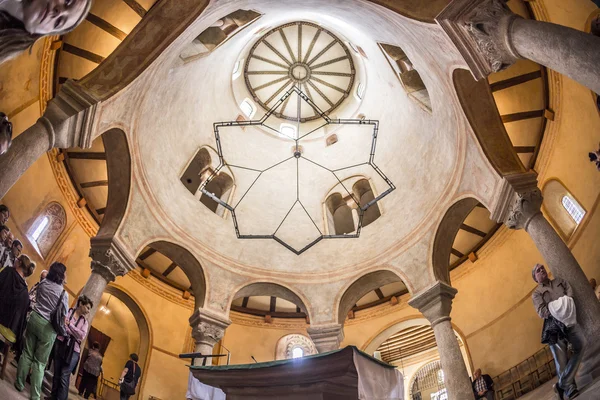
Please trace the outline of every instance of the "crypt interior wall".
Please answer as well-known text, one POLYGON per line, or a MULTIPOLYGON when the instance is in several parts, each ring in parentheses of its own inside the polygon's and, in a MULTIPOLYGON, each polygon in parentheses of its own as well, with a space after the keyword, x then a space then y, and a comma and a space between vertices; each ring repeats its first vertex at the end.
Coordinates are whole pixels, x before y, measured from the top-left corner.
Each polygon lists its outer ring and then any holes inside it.
MULTIPOLYGON (((452 312, 453 323, 463 333, 473 366, 493 376, 502 372, 534 353, 540 346, 541 320, 536 316, 531 303, 530 294, 535 285, 531 278, 530 271, 532 264, 544 261, 524 231, 512 232, 503 227, 478 253, 479 258, 474 264, 468 261, 450 273, 452 285, 458 289, 452 312)), ((558 179, 575 195, 587 212, 586 217, 568 243, 587 276, 600 278, 600 247, 596 245, 600 232, 600 175, 587 160, 586 154, 597 146, 600 139, 600 119, 588 90, 569 79, 550 72, 551 104, 557 118, 548 124, 541 153, 535 168, 539 175, 540 188, 547 180, 558 179)), ((57 259, 68 266, 68 282, 66 286, 72 300, 80 292, 90 273, 89 234, 74 213, 78 206, 64 196, 60 186, 71 184, 57 179, 48 156, 43 156, 27 171, 1 201, 12 209, 8 226, 24 244, 24 250, 37 264, 36 272, 27 280, 30 285, 38 281, 40 271, 57 259), (67 227, 45 260, 37 253, 28 238, 28 233, 35 218, 50 201, 60 202, 67 214, 67 227)), ((116 281, 143 307, 149 319, 153 341, 142 385, 142 399, 151 395, 162 399, 183 398, 187 382, 186 361, 175 356, 188 348, 190 330, 188 320, 193 311, 193 302, 181 299, 181 293, 152 277, 145 279, 136 271, 116 281)), ((0 67, 0 110, 9 111, 16 135, 34 123, 40 115, 39 86, 40 42, 31 51, 0 67)), ((276 319, 270 325, 259 319, 231 314, 233 323, 227 330, 223 342, 232 352, 232 363, 251 363, 251 354, 260 361, 274 360, 277 341, 286 334, 299 333, 306 335, 307 324, 295 322, 290 325, 276 319)), ((416 310, 408 306, 409 295, 404 295, 397 306, 386 304, 370 310, 357 312, 355 320, 346 320, 344 345, 354 345, 364 349, 378 333, 399 321, 421 316, 416 310)), ((550 21, 583 30, 587 18, 593 9, 592 3, 584 0, 564 2, 557 0, 543 0, 550 21)), ((115 340, 127 341, 112 324, 103 322, 101 317, 94 324, 115 340)), ((108 371, 116 370, 117 366, 107 365, 108 371)), ((106 377, 117 377, 111 372, 106 377)))

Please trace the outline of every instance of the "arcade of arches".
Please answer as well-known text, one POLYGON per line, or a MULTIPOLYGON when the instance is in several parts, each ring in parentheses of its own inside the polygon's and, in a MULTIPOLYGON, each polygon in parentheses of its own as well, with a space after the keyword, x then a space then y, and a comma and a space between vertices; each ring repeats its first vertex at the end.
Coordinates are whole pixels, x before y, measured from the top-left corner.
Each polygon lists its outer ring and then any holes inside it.
MULTIPOLYGON (((598 334, 600 307, 587 280, 600 277, 600 174, 587 157, 600 143, 600 114, 594 91, 600 91, 600 40, 587 33, 599 10, 591 0, 510 0, 506 9, 500 0, 411 1, 305 0, 200 1, 196 0, 101 0, 94 3, 89 17, 71 34, 39 40, 30 52, 0 66, 0 107, 14 124, 14 145, 0 160, 0 198, 11 209, 8 225, 37 265, 30 287, 54 260, 67 264, 69 298, 85 293, 97 302, 92 312, 94 334, 109 337, 103 385, 110 391, 129 352, 138 352, 143 372, 138 399, 184 399, 189 373, 180 352, 225 353, 233 365, 309 355, 352 345, 398 367, 404 374, 407 398, 426 376, 440 377, 451 400, 472 399, 469 377, 477 367, 494 378, 540 351, 541 320, 533 309, 531 269, 537 262, 547 265, 552 275, 568 279, 574 288, 580 322, 588 338, 598 334), (332 235, 353 234, 363 221, 359 238, 323 240, 298 256, 274 240, 238 240, 232 219, 237 216, 240 229, 256 234, 278 226, 289 210, 287 187, 296 190, 296 174, 285 169, 265 171, 274 153, 294 157, 294 140, 308 127, 317 133, 299 142, 302 153, 338 163, 372 148, 352 127, 318 127, 314 112, 289 99, 273 117, 274 129, 242 124, 216 144, 213 122, 258 120, 294 84, 332 118, 380 121, 375 162, 397 188, 362 214, 361 209, 387 189, 380 175, 363 165, 341 171, 338 180, 317 174, 297 178, 300 196, 312 223, 297 222, 293 232, 300 241, 311 228, 332 235), (511 22, 510 48, 503 48, 502 28, 490 14, 511 22), (480 26, 491 32, 483 48, 480 26), (220 168, 221 154, 227 157, 227 168, 220 168), (222 204, 237 204, 236 214, 222 204), (254 168, 236 168, 234 160, 254 168), (469 18, 481 19, 466 29, 469 18)), ((599 376, 600 343, 590 342, 580 373, 585 381, 599 376)))

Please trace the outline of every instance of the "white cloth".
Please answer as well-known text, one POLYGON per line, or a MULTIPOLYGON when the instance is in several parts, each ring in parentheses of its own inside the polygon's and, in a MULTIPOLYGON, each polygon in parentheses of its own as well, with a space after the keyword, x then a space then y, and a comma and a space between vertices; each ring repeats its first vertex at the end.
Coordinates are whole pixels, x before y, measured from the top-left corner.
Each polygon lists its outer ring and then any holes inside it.
POLYGON ((386 368, 367 358, 356 351, 355 350, 353 358, 358 377, 358 395, 360 400, 404 400, 404 380, 400 371, 396 369, 386 368))
POLYGON ((186 399, 197 400, 225 400, 226 396, 224 392, 220 389, 212 387, 202 383, 197 379, 193 375, 191 370, 189 374, 188 384, 188 388, 186 394, 186 399))
POLYGON ((549 303, 548 306, 551 315, 556 319, 564 324, 568 327, 571 327, 577 324, 576 315, 576 310, 574 302, 572 298, 568 296, 563 296, 558 299, 549 303))

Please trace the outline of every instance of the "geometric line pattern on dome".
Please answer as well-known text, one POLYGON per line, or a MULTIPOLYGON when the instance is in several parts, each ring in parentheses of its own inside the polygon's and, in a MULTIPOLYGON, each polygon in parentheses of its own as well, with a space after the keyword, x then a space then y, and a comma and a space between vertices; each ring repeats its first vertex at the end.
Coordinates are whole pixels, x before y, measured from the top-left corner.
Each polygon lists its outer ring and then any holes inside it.
MULTIPOLYGON (((312 101, 328 115, 350 95, 355 79, 356 72, 353 59, 347 46, 333 33, 316 24, 303 21, 298 21, 279 26, 270 30, 255 43, 250 50, 244 66, 244 76, 246 85, 254 100, 266 110, 270 110, 278 96, 291 86, 300 86, 312 101)), ((280 110, 275 111, 274 115, 283 119, 296 120, 293 104, 284 103, 280 110)), ((301 122, 318 119, 321 115, 315 114, 301 116, 301 122)))
MULTIPOLYGON (((377 140, 379 132, 379 124, 378 120, 356 119, 331 119, 303 92, 299 89, 299 85, 291 87, 260 120, 219 122, 213 124, 216 146, 219 159, 219 164, 209 177, 201 184, 200 189, 202 193, 230 211, 232 216, 236 236, 240 239, 267 239, 274 240, 295 254, 300 255, 324 239, 340 239, 359 238, 361 231, 365 211, 396 189, 394 185, 374 162, 377 140), (296 198, 289 210, 273 233, 267 234, 248 234, 240 232, 239 220, 236 210, 262 176, 276 167, 296 159, 296 198), (310 164, 331 174, 356 206, 358 214, 358 222, 355 232, 350 234, 324 234, 306 208, 300 198, 299 160, 304 160, 310 164), (368 161, 337 168, 329 168, 303 155, 300 141, 328 125, 350 126, 355 125, 367 126, 372 128, 368 161), (221 130, 231 127, 245 127, 247 126, 259 126, 276 132, 280 135, 295 142, 295 150, 292 156, 284 158, 277 162, 265 168, 259 169, 246 165, 237 165, 228 163, 223 152, 221 130), (298 95, 298 114, 300 114, 301 102, 308 104, 325 122, 319 126, 297 137, 292 137, 270 126, 268 121, 278 107, 282 106, 292 95, 298 95), (230 204, 205 189, 224 167, 235 168, 250 171, 258 174, 250 186, 235 204, 230 204), (348 189, 338 175, 341 171, 362 166, 370 166, 381 179, 388 185, 387 189, 367 203, 362 205, 356 195, 348 189), (301 247, 291 245, 278 234, 281 228, 298 204, 311 222, 318 233, 309 243, 301 247)), ((300 126, 300 118, 297 119, 298 126, 300 126)))

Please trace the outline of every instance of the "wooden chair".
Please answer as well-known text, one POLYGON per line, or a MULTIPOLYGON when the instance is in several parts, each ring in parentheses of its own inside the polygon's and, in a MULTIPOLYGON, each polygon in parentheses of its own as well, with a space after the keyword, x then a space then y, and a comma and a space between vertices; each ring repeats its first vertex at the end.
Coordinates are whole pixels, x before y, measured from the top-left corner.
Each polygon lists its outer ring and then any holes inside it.
POLYGON ((0 379, 4 380, 6 368, 7 368, 10 350, 15 343, 16 339, 14 333, 9 329, 1 325, 0 326, 0 341, 4 343, 4 349, 2 353, 3 358, 2 361, 2 365, 0 371, 0 379))
POLYGON ((552 379, 552 373, 550 368, 547 363, 548 359, 547 354, 545 349, 542 349, 533 356, 535 364, 536 369, 535 370, 536 378, 539 386, 540 385, 552 379))
POLYGON ((514 369, 518 377, 515 381, 515 392, 518 397, 534 389, 534 379, 532 371, 527 359, 516 366, 514 369))

